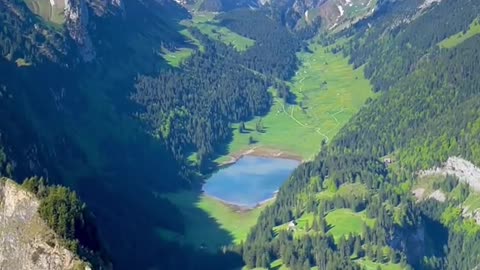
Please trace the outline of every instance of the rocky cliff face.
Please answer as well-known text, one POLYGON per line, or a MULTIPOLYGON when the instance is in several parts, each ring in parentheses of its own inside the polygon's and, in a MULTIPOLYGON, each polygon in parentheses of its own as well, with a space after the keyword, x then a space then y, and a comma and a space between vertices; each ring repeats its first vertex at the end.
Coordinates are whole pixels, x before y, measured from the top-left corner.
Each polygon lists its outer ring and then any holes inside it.
MULTIPOLYGON (((111 13, 117 10, 124 12, 125 7, 124 6, 124 1, 122 0, 86 0, 87 5, 93 10, 96 16, 103 16, 110 12, 111 13)), ((70 0, 65 0, 68 1, 70 0)))
POLYGON ((85 62, 90 62, 95 58, 96 54, 95 48, 94 48, 89 31, 90 15, 89 10, 93 11, 94 15, 100 17, 113 14, 118 15, 117 13, 124 14, 124 4, 123 0, 65 0, 65 22, 69 35, 76 44, 79 50, 80 55, 85 62))
POLYGON ((480 168, 476 166, 471 162, 460 157, 449 157, 447 161, 440 167, 437 167, 432 169, 419 172, 420 177, 440 175, 442 176, 453 175, 459 178, 460 181, 465 183, 469 185, 475 192, 480 192, 480 168))
POLYGON ((79 52, 83 60, 87 62, 92 61, 95 57, 95 50, 93 47, 91 39, 88 30, 89 14, 85 0, 65 0, 65 21, 66 25, 69 35, 79 48, 79 52))
POLYGON ((87 263, 81 261, 71 252, 61 246, 58 238, 45 224, 37 213, 39 202, 32 194, 20 188, 17 184, 10 180, 4 179, 0 179, 0 269, 33 270, 61 270, 65 269, 86 270, 90 269, 87 263))
MULTIPOLYGON (((442 166, 419 172, 418 174, 419 178, 431 176, 444 176, 451 175, 457 177, 459 181, 468 185, 473 192, 480 193, 480 168, 471 162, 460 157, 454 157, 449 157, 447 161, 442 166)), ((460 205, 463 217, 474 219, 476 223, 480 225, 480 209, 476 205, 464 204, 460 205)), ((437 190, 430 194, 425 194, 425 190, 420 188, 413 191, 415 196, 419 199, 432 198, 436 199, 438 201, 442 202, 446 200, 446 195, 439 190, 437 190)))
POLYGON ((50 0, 48 5, 44 5, 41 10, 38 5, 28 4, 26 6, 9 0, 0 0, 0 6, 4 11, 11 13, 10 17, 18 20, 17 24, 22 24, 23 35, 13 40, 21 39, 27 36, 35 37, 42 36, 42 41, 35 45, 41 53, 54 62, 65 62, 58 59, 58 55, 65 55, 74 52, 79 54, 81 59, 85 62, 89 62, 95 59, 96 53, 94 42, 92 42, 92 31, 96 30, 95 18, 103 18, 109 16, 120 16, 125 15, 124 0, 50 0), (32 24, 32 20, 27 20, 33 12, 47 24, 38 23, 32 24), (65 37, 69 37, 74 44, 65 42, 65 37), (25 12, 23 9, 27 6, 31 13, 25 12), (58 26, 55 28, 49 27, 52 25, 58 26))
POLYGON ((284 19, 285 23, 291 28, 303 27, 305 23, 310 24, 319 19, 321 20, 323 29, 332 30, 335 28, 345 28, 363 18, 372 14, 376 6, 376 2, 372 0, 257 0, 260 5, 274 7, 274 10, 281 12, 280 16, 284 19))
MULTIPOLYGON (((379 1, 369 0, 256 0, 261 6, 272 6, 276 10, 282 12, 281 16, 289 27, 301 27, 306 23, 311 23, 319 18, 323 29, 330 31, 338 31, 347 28, 361 20, 371 15, 378 9, 378 5, 385 3, 394 2, 398 0, 379 1)), ((418 11, 413 18, 406 19, 402 23, 410 21, 419 16, 433 5, 443 0, 425 0, 418 2, 422 3, 418 7, 418 11)))

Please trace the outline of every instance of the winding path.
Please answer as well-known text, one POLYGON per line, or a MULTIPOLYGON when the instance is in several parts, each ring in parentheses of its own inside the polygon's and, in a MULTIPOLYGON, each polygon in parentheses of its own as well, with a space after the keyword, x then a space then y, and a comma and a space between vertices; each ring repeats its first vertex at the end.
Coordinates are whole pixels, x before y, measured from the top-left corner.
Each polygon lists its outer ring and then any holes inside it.
MULTIPOLYGON (((331 139, 325 134, 321 132, 320 128, 316 127, 308 126, 310 125, 301 122, 293 116, 295 106, 291 106, 291 110, 290 115, 287 111, 284 104, 280 103, 282 106, 283 112, 287 115, 298 124, 303 127, 314 129, 316 133, 317 133, 325 138, 327 143, 331 139)), ((301 74, 298 83, 300 83, 299 90, 303 95, 303 82, 306 78, 306 75, 308 72, 304 70, 303 73, 298 71, 296 73, 297 77, 300 73, 301 74)), ((344 111, 343 110, 343 108, 341 111, 336 113, 332 116, 339 125, 339 121, 333 116, 344 111)), ((306 62, 303 66, 307 67, 311 66, 310 62, 306 62)), ((314 62, 317 59, 313 59, 314 62)))
POLYGON ((283 103, 281 103, 283 111, 286 115, 287 115, 298 124, 303 127, 314 129, 315 131, 316 132, 324 137, 325 137, 327 143, 330 140, 329 137, 320 131, 320 128, 312 127, 308 125, 301 122, 293 116, 294 105, 293 107, 292 105, 292 109, 290 114, 287 112, 283 103))

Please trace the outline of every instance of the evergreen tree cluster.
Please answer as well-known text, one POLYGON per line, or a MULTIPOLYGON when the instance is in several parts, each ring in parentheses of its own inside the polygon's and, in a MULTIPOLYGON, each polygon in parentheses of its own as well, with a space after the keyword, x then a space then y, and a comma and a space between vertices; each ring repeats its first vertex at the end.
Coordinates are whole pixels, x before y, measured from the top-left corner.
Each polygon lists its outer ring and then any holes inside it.
MULTIPOLYGON (((452 176, 448 176, 433 187, 447 194, 456 193, 444 203, 431 199, 419 202, 411 195, 412 188, 418 180, 417 171, 440 165, 452 156, 461 156, 479 165, 479 90, 480 36, 474 36, 452 49, 440 49, 436 43, 464 29, 478 16, 476 1, 441 1, 422 11, 418 9, 421 1, 382 1, 376 14, 360 23, 357 27, 341 34, 352 37, 348 43, 335 49, 348 56, 355 66, 365 65, 365 73, 371 80, 376 90, 382 92, 377 99, 369 101, 328 146, 324 144, 319 155, 311 162, 301 165, 279 191, 276 201, 263 212, 257 225, 252 229, 243 248, 244 259, 250 267, 265 266, 278 259, 292 269, 302 269, 303 265, 329 269, 314 258, 331 253, 340 258, 364 258, 381 263, 391 262, 418 269, 473 269, 479 265, 480 259, 474 251, 478 249, 479 226, 471 219, 462 215, 461 205, 470 194, 469 188, 452 176), (345 208, 364 213, 375 220, 374 226, 365 226, 361 235, 350 235, 332 242, 325 219, 327 212, 345 208), (273 228, 299 218, 308 213, 314 213, 314 225, 299 236, 292 232, 274 233, 273 228), (342 198, 337 190, 354 183, 364 185, 369 193, 365 198, 354 195, 342 198), (304 253, 303 246, 313 243, 309 250, 323 250, 319 253, 304 253), (327 191, 334 197, 318 199, 318 193, 327 191), (315 237, 321 237, 323 241, 311 241, 315 237), (434 26, 445 25, 440 29, 434 26)), ((343 262, 331 259, 337 263, 331 269, 347 269, 343 262)))
POLYGON ((42 178, 32 177, 27 179, 23 182, 22 187, 36 195, 40 201, 38 212, 40 216, 45 222, 62 240, 64 245, 73 252, 83 258, 97 265, 94 267, 106 266, 107 255, 101 244, 93 218, 83 202, 78 197, 76 193, 65 187, 57 186, 47 186, 46 181, 42 178))
POLYGON ((153 133, 164 139, 170 149, 177 159, 182 160, 191 152, 196 152, 200 170, 208 169, 208 160, 215 152, 218 145, 227 141, 232 135, 231 123, 251 120, 253 117, 266 114, 270 109, 272 98, 267 90, 271 86, 275 87, 280 97, 289 102, 291 94, 285 83, 277 79, 286 79, 292 76, 298 65, 295 52, 300 49, 300 41, 285 28, 271 20, 260 12, 246 10, 223 14, 219 17, 220 23, 239 33, 255 40, 255 45, 244 52, 238 52, 231 47, 217 41, 211 40, 197 29, 191 27, 190 32, 204 47, 203 51, 196 51, 180 68, 167 70, 155 77, 147 76, 138 76, 133 99, 146 109, 139 116, 152 127, 153 133), (250 27, 254 22, 258 27, 250 27))
POLYGON ((27 62, 52 60, 57 62, 62 61, 66 61, 65 54, 68 46, 65 46, 66 39, 61 31, 57 31, 44 25, 37 16, 33 16, 25 3, 18 2, 14 4, 7 0, 2 0, 0 3, 0 20, 2 23, 0 27, 0 56, 8 59, 14 61, 18 59, 23 59, 27 62))

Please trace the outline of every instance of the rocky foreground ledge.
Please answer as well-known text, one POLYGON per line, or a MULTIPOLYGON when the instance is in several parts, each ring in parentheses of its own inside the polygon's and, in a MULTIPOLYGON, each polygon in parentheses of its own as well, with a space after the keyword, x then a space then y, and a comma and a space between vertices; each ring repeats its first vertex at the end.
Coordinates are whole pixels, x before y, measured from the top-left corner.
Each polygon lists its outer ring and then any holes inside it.
POLYGON ((90 266, 86 263, 82 261, 72 252, 61 246, 60 239, 43 221, 40 217, 37 210, 40 204, 39 200, 31 193, 23 189, 17 184, 11 180, 4 178, 0 178, 0 269, 33 270, 61 270, 65 269, 80 270, 89 270, 90 266))

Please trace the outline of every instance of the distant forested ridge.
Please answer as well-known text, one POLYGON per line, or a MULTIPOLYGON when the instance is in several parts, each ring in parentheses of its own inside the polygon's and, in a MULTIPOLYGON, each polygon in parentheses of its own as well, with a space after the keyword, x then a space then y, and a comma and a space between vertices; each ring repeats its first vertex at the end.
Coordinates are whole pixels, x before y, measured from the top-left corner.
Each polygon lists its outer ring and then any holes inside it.
POLYGON ((451 156, 462 156, 479 166, 480 118, 479 90, 480 36, 474 36, 452 49, 441 49, 436 45, 444 39, 466 29, 478 15, 479 1, 459 1, 445 0, 422 10, 418 8, 422 1, 381 1, 378 13, 338 36, 350 37, 346 45, 336 47, 338 52, 347 55, 355 66, 365 65, 365 72, 381 95, 377 98, 369 101, 329 145, 325 145, 315 160, 300 166, 280 191, 274 204, 263 212, 257 225, 251 232, 242 250, 244 259, 249 267, 268 267, 272 261, 279 259, 291 269, 310 269, 313 265, 323 269, 357 269, 364 259, 381 264, 394 263, 404 267, 418 269, 472 269, 480 265, 480 259, 475 251, 479 249, 480 228, 473 220, 463 216, 459 207, 469 195, 469 189, 457 179, 443 178, 441 191, 455 193, 441 202, 434 199, 418 202, 412 195, 412 187, 418 183, 417 171, 440 165, 451 156), (340 209, 345 209, 375 220, 374 225, 365 225, 360 234, 347 234, 333 239, 325 220, 340 209), (310 220, 309 225, 303 225, 302 234, 294 231, 279 231, 278 227, 293 220, 310 220), (341 192, 353 186, 365 188, 363 196, 341 192))
POLYGON ((478 16, 480 9, 476 0, 472 0, 461 3, 453 1, 444 1, 440 4, 434 2, 430 7, 420 9, 424 1, 386 1, 380 5, 375 15, 362 21, 350 30, 351 34, 350 44, 344 52, 350 56, 350 62, 357 67, 365 64, 365 74, 372 82, 376 91, 387 90, 404 77, 415 70, 418 63, 431 52, 439 50, 438 43, 448 37, 465 30, 478 16))

